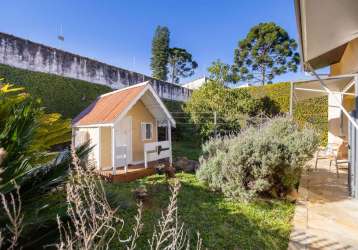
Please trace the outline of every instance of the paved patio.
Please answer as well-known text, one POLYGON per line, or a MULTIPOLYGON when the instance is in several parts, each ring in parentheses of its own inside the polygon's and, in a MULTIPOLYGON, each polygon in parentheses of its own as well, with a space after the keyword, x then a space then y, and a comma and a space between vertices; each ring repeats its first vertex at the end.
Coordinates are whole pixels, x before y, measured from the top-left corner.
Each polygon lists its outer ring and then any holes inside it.
POLYGON ((329 160, 320 160, 317 171, 313 169, 313 161, 309 163, 307 169, 301 179, 299 191, 299 196, 293 221, 293 229, 290 237, 289 250, 302 249, 358 249, 358 200, 353 200, 348 197, 347 175, 347 167, 343 165, 340 168, 338 178, 333 165, 329 170, 329 160))

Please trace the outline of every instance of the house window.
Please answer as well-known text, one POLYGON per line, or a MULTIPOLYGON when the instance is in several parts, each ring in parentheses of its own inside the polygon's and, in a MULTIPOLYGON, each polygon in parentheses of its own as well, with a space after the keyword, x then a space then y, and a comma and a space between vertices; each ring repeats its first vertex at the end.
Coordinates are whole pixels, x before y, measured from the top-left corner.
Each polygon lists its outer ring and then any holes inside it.
POLYGON ((151 140, 153 137, 153 124, 151 123, 142 123, 142 136, 143 140, 151 140))

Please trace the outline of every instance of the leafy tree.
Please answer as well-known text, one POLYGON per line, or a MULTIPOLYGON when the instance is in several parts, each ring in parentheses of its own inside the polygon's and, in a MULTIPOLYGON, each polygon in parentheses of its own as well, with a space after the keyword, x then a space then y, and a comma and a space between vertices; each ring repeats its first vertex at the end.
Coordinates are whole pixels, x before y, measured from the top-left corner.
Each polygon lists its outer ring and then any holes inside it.
POLYGON ((268 23, 261 23, 251 28, 245 39, 239 41, 238 46, 235 50, 235 66, 238 72, 238 79, 242 81, 250 81, 264 85, 266 83, 271 83, 275 76, 283 74, 289 71, 296 72, 299 61, 299 54, 296 52, 297 44, 295 40, 290 38, 287 32, 281 27, 272 22, 268 23))
POLYGON ((151 62, 152 76, 155 78, 162 80, 167 80, 167 76, 168 70, 167 68, 169 56, 169 49, 170 33, 168 28, 166 27, 158 26, 156 29, 152 42, 152 53, 151 62))
POLYGON ((219 59, 213 62, 212 62, 211 66, 208 67, 209 77, 210 79, 223 85, 227 85, 229 83, 236 83, 235 67, 232 66, 228 64, 221 62, 219 59))
POLYGON ((195 70, 198 66, 197 62, 192 59, 192 55, 187 51, 184 49, 175 47, 169 49, 169 58, 170 78, 172 83, 179 83, 181 77, 182 78, 189 77, 193 75, 195 70))
MULTIPOLYGON (((210 80, 196 91, 194 91, 191 97, 185 105, 184 110, 189 114, 191 119, 197 126, 204 137, 212 136, 215 129, 219 134, 235 133, 240 131, 241 127, 246 125, 250 118, 262 113, 271 116, 278 113, 278 109, 276 104, 266 98, 256 99, 251 96, 246 89, 229 89, 225 87, 220 83, 210 80), (214 111, 216 114, 217 124, 214 123, 214 111)), ((255 122, 252 118, 249 122, 255 122)))

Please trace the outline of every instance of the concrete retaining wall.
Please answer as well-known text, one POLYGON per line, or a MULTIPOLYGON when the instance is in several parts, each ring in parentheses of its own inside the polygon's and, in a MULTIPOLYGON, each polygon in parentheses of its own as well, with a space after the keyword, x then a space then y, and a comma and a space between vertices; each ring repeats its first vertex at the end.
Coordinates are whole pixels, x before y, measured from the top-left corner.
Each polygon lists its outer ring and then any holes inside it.
POLYGON ((110 65, 88 58, 47 46, 24 39, 0 32, 0 63, 11 66, 23 69, 47 73, 78 79, 90 82, 109 86, 114 89, 118 89, 141 82, 149 80, 161 98, 179 101, 186 101, 191 94, 191 90, 181 86, 158 80, 142 74, 130 71, 110 65))

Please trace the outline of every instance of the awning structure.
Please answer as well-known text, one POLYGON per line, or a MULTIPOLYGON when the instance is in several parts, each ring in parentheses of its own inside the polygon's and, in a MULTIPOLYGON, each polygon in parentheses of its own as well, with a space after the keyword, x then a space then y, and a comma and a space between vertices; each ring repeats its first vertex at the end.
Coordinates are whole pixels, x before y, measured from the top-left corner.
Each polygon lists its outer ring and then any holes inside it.
POLYGON ((295 0, 295 6, 298 29, 300 41, 301 57, 302 63, 309 63, 313 69, 317 69, 339 62, 346 46, 348 42, 358 37, 358 0, 295 0))
MULTIPOLYGON (((306 99, 318 97, 332 94, 349 95, 356 96, 355 85, 358 78, 358 74, 348 75, 342 75, 340 76, 321 78, 313 69, 312 72, 316 78, 311 80, 299 81, 291 82, 290 107, 290 114, 293 115, 293 106, 294 102, 301 101, 306 99)), ((358 130, 358 125, 355 120, 344 107, 342 103, 334 96, 333 96, 337 105, 352 124, 358 130)))
MULTIPOLYGON (((330 94, 322 87, 320 80, 316 79, 307 80, 299 81, 292 82, 293 86, 293 94, 294 100, 298 102, 307 99, 324 96, 330 94)), ((345 95, 354 95, 354 75, 350 75, 346 76, 332 77, 321 78, 332 93, 335 93, 345 95)))

